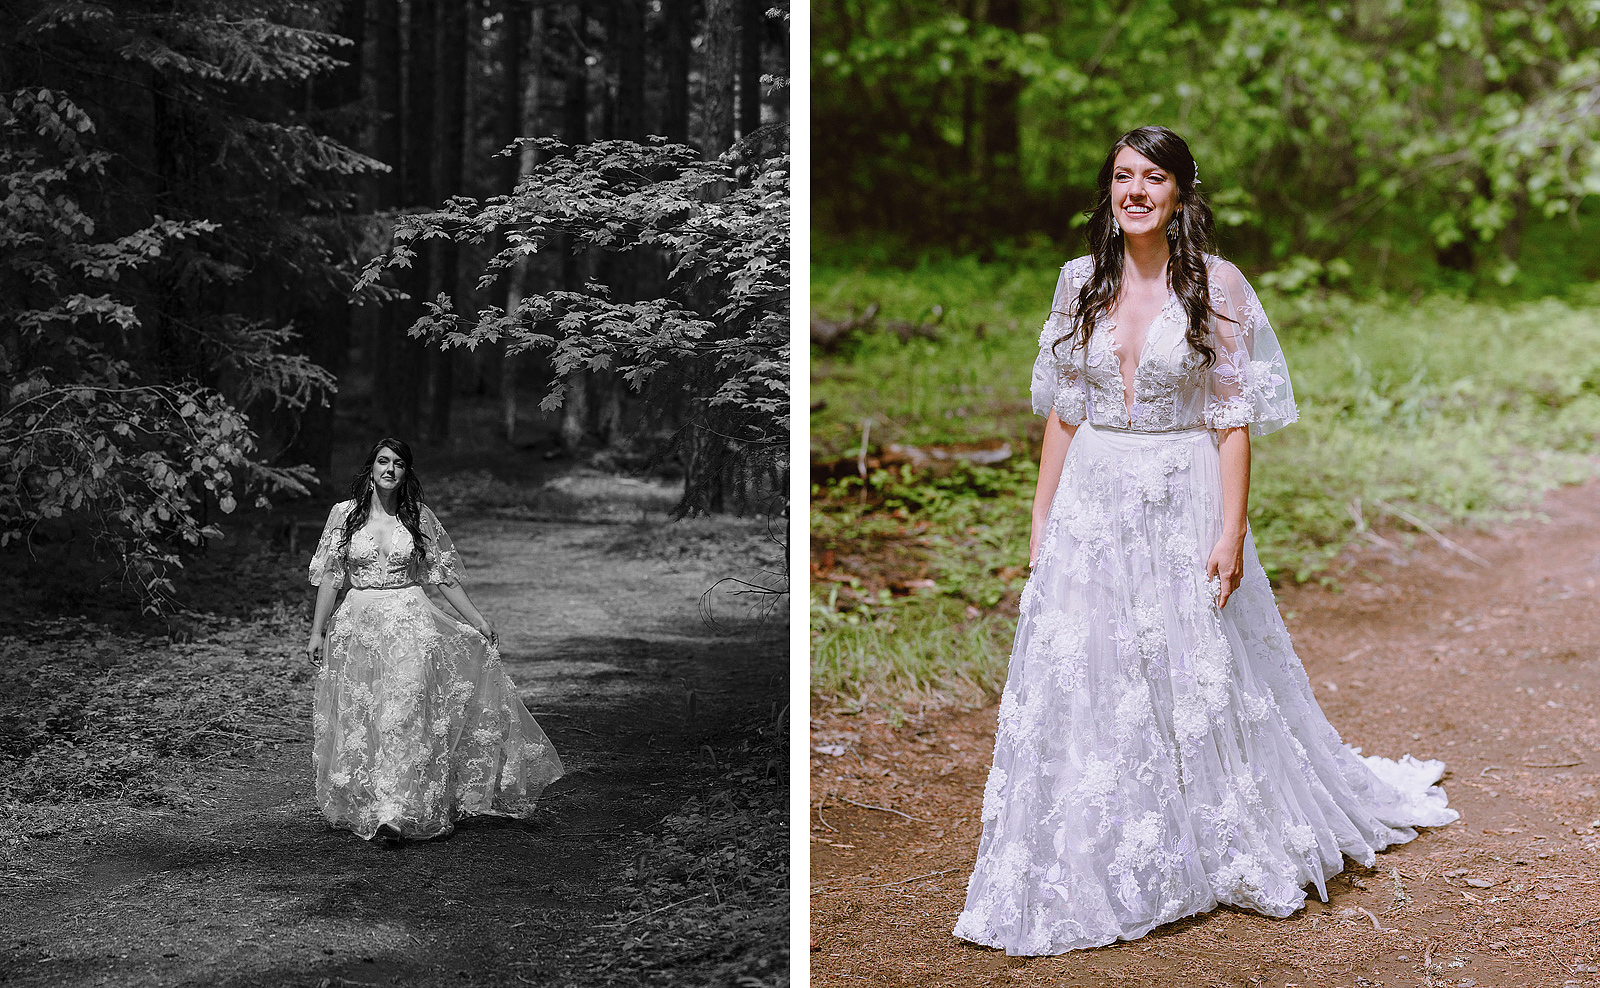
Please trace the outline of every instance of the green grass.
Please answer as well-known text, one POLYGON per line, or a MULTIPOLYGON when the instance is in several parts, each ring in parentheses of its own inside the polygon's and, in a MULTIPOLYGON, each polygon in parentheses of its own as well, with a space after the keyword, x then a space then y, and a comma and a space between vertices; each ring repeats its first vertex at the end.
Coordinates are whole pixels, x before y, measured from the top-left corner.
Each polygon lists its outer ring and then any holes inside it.
MULTIPOLYGON (((1038 331, 1055 282, 1053 269, 1013 270, 959 259, 929 262, 910 270, 813 267, 812 310, 822 317, 841 317, 877 301, 881 319, 918 319, 941 307, 939 339, 902 342, 891 334, 860 335, 835 355, 812 354, 812 401, 826 403, 811 417, 812 460, 855 459, 865 419, 871 419, 871 443, 923 444, 1005 438, 1017 453, 1006 466, 960 470, 942 479, 893 468, 860 480, 813 485, 812 551, 827 572, 812 587, 813 688, 820 695, 859 703, 868 694, 896 704, 931 694, 987 695, 1003 680, 1015 595, 1023 583, 1038 421, 1029 414, 1027 387, 1038 331)), ((1557 299, 1499 304, 1435 295, 1415 299, 1262 296, 1285 348, 1302 421, 1255 443, 1250 519, 1264 563, 1275 580, 1329 579, 1329 563, 1357 532, 1357 513, 1369 524, 1382 519, 1379 502, 1398 506, 1433 524, 1482 524, 1527 513, 1546 489, 1595 476, 1600 443, 1600 288, 1557 299)))

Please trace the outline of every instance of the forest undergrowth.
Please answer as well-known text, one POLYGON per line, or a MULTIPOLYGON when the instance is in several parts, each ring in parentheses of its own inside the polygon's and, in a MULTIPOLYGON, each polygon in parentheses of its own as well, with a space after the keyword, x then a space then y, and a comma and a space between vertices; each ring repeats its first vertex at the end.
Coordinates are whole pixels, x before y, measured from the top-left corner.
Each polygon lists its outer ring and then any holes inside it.
MULTIPOLYGON (((283 542, 285 524, 265 514, 242 518, 230 537, 188 560, 176 587, 185 606, 166 618, 154 618, 94 579, 92 564, 50 544, 30 566, 7 568, 0 588, 17 607, 0 616, 0 893, 24 895, 57 889, 81 839, 203 821, 227 794, 219 792, 268 752, 305 749, 313 672, 300 655, 312 598, 301 569, 311 547, 304 532, 294 555, 283 542)), ((711 731, 662 736, 650 749, 686 763, 672 810, 605 851, 610 881, 590 894, 613 907, 593 928, 574 929, 562 954, 572 983, 777 985, 786 983, 788 910, 787 709, 736 694, 697 720, 711 731)), ((678 570, 752 578, 773 569, 780 554, 762 519, 705 517, 667 524, 657 509, 641 520, 639 507, 671 506, 654 487, 581 475, 585 512, 608 515, 589 540, 595 573, 628 570, 667 580, 678 570)), ((513 489, 469 475, 438 478, 439 500, 480 519, 501 504, 514 525, 525 524, 513 489)), ((611 734, 636 728, 583 719, 584 744, 606 748, 611 734)), ((749 627, 744 601, 720 600, 717 616, 749 627)), ((708 646, 718 654, 753 647, 743 636, 712 644, 719 632, 707 629, 708 646)), ((558 828, 559 800, 541 808, 534 826, 558 828)), ((694 603, 685 601, 674 618, 694 624, 694 603)), ((576 730, 576 721, 556 719, 555 729, 576 730)))
MULTIPOLYGON (((819 701, 848 709, 880 700, 893 718, 921 704, 994 696, 1002 684, 1017 595, 1026 579, 1028 529, 1042 421, 1029 413, 1028 379, 1056 272, 955 259, 905 269, 817 267, 811 305, 823 320, 850 321, 877 304, 874 322, 812 350, 812 686, 819 701), (913 467, 904 446, 926 449, 1009 445, 1010 457, 988 465, 959 461, 913 467), (912 332, 880 331, 897 320, 912 332)), ((1258 280, 1266 309, 1286 352, 1301 417, 1297 424, 1256 441, 1249 518, 1265 566, 1274 580, 1338 582, 1331 562, 1353 540, 1437 538, 1443 525, 1483 525, 1529 515, 1545 490, 1595 475, 1600 435, 1600 293, 1580 286, 1562 298, 1490 303, 1441 293, 1401 298, 1279 291, 1271 277, 1258 280)))
POLYGON ((662 821, 660 832, 640 840, 616 890, 629 905, 586 939, 583 952, 593 957, 592 972, 598 976, 630 975, 648 981, 659 977, 680 978, 686 965, 704 971, 702 984, 754 987, 787 977, 787 957, 771 949, 788 937, 789 860, 788 831, 787 711, 777 711, 773 717, 745 724, 720 745, 705 745, 696 755, 718 771, 717 780, 662 821))

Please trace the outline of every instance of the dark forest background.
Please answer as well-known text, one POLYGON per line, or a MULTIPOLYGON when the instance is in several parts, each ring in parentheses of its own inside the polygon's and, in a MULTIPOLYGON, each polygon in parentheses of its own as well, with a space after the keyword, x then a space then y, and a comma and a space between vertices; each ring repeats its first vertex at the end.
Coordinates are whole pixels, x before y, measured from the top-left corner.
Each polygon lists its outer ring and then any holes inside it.
POLYGON ((1231 0, 821 0, 812 11, 811 405, 813 686, 820 696, 902 698, 926 688, 984 695, 1001 687, 1026 565, 1041 420, 1029 415, 1028 376, 1061 264, 1086 252, 1085 211, 1095 205, 1097 170, 1119 135, 1140 124, 1168 125, 1186 138, 1199 165, 1200 192, 1216 213, 1219 248, 1257 288, 1285 353, 1301 418, 1295 426, 1256 440, 1248 516, 1259 555, 1272 579, 1338 581, 1348 547, 1378 544, 1374 524, 1396 524, 1401 540, 1524 517, 1552 487, 1600 477, 1600 8, 1581 0, 1376 0, 1238 2, 1231 0))
POLYGON ((814 215, 820 259, 910 261, 931 254, 994 257, 1032 246, 1064 259, 1080 252, 1082 213, 1093 204, 1095 172, 1116 135, 1141 124, 1166 124, 1187 138, 1202 169, 1203 190, 1217 214, 1223 251, 1250 271, 1280 270, 1298 286, 1462 290, 1536 297, 1600 278, 1592 196, 1600 189, 1600 14, 1576 0, 1464 0, 1240 3, 1227 0, 1096 0, 1064 4, 1031 0, 825 0, 813 8, 814 215))
POLYGON ((492 456, 594 458, 611 468, 683 478, 682 511, 753 511, 782 489, 780 446, 787 395, 787 13, 764 0, 163 0, 18 0, 0 9, 0 539, 9 545, 86 533, 145 590, 159 589, 177 544, 203 542, 242 499, 301 494, 333 467, 337 446, 393 434, 436 446, 475 441, 492 456))

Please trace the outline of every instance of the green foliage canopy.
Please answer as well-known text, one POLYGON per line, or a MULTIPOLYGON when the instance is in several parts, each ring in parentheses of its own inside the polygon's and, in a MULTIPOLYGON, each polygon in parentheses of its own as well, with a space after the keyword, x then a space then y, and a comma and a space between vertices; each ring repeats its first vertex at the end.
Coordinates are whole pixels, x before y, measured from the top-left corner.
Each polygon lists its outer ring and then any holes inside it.
POLYGON ((884 231, 961 246, 1037 232, 1062 240, 1092 199, 1095 170, 1114 137, 1135 125, 1157 123, 1173 127, 1191 141, 1227 244, 1268 261, 1305 253, 1320 263, 1394 235, 1439 252, 1446 264, 1470 264, 1470 245, 1498 242, 1497 276, 1514 277, 1519 235, 1527 223, 1571 213, 1600 185, 1600 7, 1591 0, 1459 0, 1242 3, 1170 0, 1060 4, 1023 1, 1015 26, 986 24, 976 5, 945 0, 837 0, 814 11, 813 85, 816 210, 818 226, 839 234, 884 231), (1006 123, 980 111, 996 86, 1016 90, 1015 161, 1007 157, 1006 123))
POLYGON ((199 4, 135 0, 120 4, 26 0, 0 9, 0 464, 0 547, 29 540, 43 522, 83 533, 121 562, 125 577, 153 608, 170 602, 169 568, 180 564, 177 548, 220 533, 207 519, 210 505, 230 513, 245 494, 306 493, 309 468, 269 465, 244 409, 282 410, 291 417, 334 389, 332 375, 295 349, 295 322, 321 299, 344 298, 354 277, 346 177, 386 167, 343 147, 284 95, 343 64, 331 53, 345 41, 319 28, 335 4, 238 0, 199 4))
POLYGON ((665 293, 642 302, 614 300, 606 286, 591 282, 578 292, 549 288, 528 293, 511 312, 492 305, 469 317, 456 312, 452 298, 441 293, 409 332, 449 348, 505 341, 511 354, 546 349, 557 373, 542 404, 547 410, 560 407, 571 372, 613 369, 633 388, 648 395, 688 394, 693 410, 658 454, 694 449, 681 512, 707 510, 707 494, 718 472, 742 468, 779 470, 787 460, 789 385, 789 159, 780 128, 764 128, 715 161, 702 160, 697 149, 652 137, 648 144, 610 140, 572 148, 550 138, 530 139, 543 159, 511 195, 480 201, 455 197, 437 211, 400 217, 394 229, 394 247, 368 263, 359 287, 375 286, 386 269, 410 266, 417 241, 440 237, 478 244, 499 233, 507 244, 491 258, 478 287, 486 288, 522 259, 563 237, 573 249, 612 253, 655 253, 669 266, 665 293))

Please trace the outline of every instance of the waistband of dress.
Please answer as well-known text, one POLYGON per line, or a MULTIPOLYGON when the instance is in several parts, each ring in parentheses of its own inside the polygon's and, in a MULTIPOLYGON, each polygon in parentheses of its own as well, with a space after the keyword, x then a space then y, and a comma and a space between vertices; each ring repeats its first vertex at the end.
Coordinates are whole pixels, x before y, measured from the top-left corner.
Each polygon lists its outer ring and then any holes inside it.
POLYGON ((389 594, 404 592, 421 589, 423 584, 417 583, 413 583, 402 586, 394 587, 351 587, 346 593, 389 594))
POLYGON ((1086 421, 1080 428, 1087 428, 1090 432, 1114 439, 1129 439, 1163 441, 1180 441, 1212 436, 1212 430, 1205 426, 1163 431, 1148 431, 1127 429, 1095 424, 1086 421))

